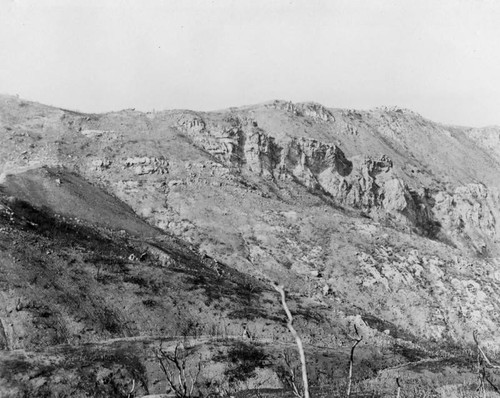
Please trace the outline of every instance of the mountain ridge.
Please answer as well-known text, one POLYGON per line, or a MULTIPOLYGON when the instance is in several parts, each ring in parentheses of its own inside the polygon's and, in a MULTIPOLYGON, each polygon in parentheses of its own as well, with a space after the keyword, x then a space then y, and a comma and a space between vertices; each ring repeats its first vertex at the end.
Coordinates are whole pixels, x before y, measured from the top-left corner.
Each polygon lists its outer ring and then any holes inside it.
MULTIPOLYGON (((104 111, 92 112, 82 111, 78 109, 67 109, 57 105, 52 105, 44 104, 34 99, 29 99, 23 98, 16 94, 12 94, 0 93, 0 98, 7 100, 12 100, 35 104, 39 104, 48 107, 65 111, 71 113, 85 115, 101 115, 109 113, 118 113, 123 111, 132 110, 145 114, 152 113, 158 113, 172 111, 180 111, 204 113, 219 113, 239 109, 243 110, 245 109, 268 105, 274 103, 295 103, 289 100, 276 98, 254 103, 237 106, 230 106, 217 109, 203 110, 199 110, 187 108, 170 108, 136 110, 136 108, 127 108, 104 111)), ((480 130, 494 128, 492 129, 500 128, 500 124, 494 124, 479 126, 474 126, 457 124, 450 122, 437 122, 412 109, 398 105, 379 105, 367 108, 353 108, 345 107, 325 106, 320 102, 312 100, 308 101, 299 101, 295 104, 308 104, 319 105, 324 108, 332 110, 356 111, 362 111, 367 112, 380 110, 405 112, 411 114, 419 116, 424 119, 443 126, 448 127, 471 129, 476 129, 480 130)))

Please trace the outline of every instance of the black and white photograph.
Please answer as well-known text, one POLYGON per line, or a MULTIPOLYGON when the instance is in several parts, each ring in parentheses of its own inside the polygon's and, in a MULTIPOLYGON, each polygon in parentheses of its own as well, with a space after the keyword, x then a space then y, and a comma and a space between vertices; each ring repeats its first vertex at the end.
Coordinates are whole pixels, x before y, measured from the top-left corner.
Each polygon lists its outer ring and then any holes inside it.
POLYGON ((500 398, 500 0, 0 0, 0 398, 500 398))

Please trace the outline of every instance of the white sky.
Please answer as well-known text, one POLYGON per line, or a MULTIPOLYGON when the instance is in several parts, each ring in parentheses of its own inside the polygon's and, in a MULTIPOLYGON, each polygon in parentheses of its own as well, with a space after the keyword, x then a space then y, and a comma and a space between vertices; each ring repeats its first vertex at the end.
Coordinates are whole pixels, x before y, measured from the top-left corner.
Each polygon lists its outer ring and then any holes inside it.
POLYGON ((500 124, 500 0, 188 0, 0 0, 0 93, 18 94, 22 97, 44 103, 87 112, 100 112, 133 107, 140 110, 183 108, 209 110, 256 103, 274 99, 298 101, 316 101, 330 107, 367 108, 383 105, 397 105, 413 109, 431 119, 447 123, 477 126, 500 124))

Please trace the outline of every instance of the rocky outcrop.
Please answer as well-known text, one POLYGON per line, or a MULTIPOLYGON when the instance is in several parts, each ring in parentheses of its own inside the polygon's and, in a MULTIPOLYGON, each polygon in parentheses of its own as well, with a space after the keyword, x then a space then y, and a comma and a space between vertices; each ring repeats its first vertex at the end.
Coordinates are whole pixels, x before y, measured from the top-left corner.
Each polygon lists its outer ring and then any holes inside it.
POLYGON ((151 157, 144 156, 146 157, 131 157, 126 159, 123 163, 125 169, 131 169, 135 175, 155 174, 167 174, 169 165, 167 160, 163 158, 151 157))
POLYGON ((252 124, 252 126, 245 128, 242 132, 244 135, 242 140, 243 146, 238 150, 242 155, 238 162, 242 166, 248 171, 260 175, 274 178, 275 174, 275 170, 280 160, 280 155, 281 149, 277 144, 274 138, 269 136, 263 131, 256 126, 252 124))
MULTIPOLYGON (((178 125, 195 143, 227 165, 246 172, 278 181, 294 180, 311 190, 330 195, 341 205, 356 208, 377 219, 382 219, 388 215, 393 219, 408 226, 417 228, 427 235, 434 235, 436 223, 432 221, 427 195, 423 189, 420 193, 412 192, 403 180, 393 173, 393 161, 384 155, 377 158, 369 157, 359 157, 348 160, 338 145, 307 138, 289 138, 280 142, 258 126, 256 122, 250 118, 227 117, 221 124, 206 123, 201 116, 197 115, 180 120, 178 125)), ((272 103, 290 112, 305 108, 288 103, 272 103)), ((311 109, 312 104, 305 104, 311 109)))
POLYGON ((383 155, 380 159, 373 159, 369 157, 360 159, 354 159, 354 163, 349 173, 341 174, 330 168, 323 171, 319 176, 319 180, 323 189, 345 205, 366 210, 375 207, 381 206, 383 201, 382 188, 385 181, 391 178, 392 174, 392 161, 383 155))
POLYGON ((318 180, 319 176, 326 171, 334 172, 340 176, 348 176, 352 171, 352 162, 348 161, 341 149, 336 145, 303 138, 299 139, 293 139, 288 143, 284 145, 281 151, 281 158, 279 166, 280 172, 286 172, 290 173, 309 188, 324 188, 318 180))
POLYGON ((91 161, 91 168, 96 171, 103 171, 107 169, 111 166, 112 162, 111 160, 107 159, 103 158, 105 159, 95 159, 91 161))
POLYGON ((500 127, 496 126, 492 126, 490 127, 480 128, 476 128, 470 129, 466 131, 466 135, 482 148, 489 152, 500 163, 500 127))
MULTIPOLYGON (((399 163, 398 152, 412 148, 426 149, 421 159, 437 159, 435 147, 430 146, 430 139, 439 138, 437 143, 452 139, 454 143, 461 137, 467 137, 481 148, 480 152, 500 159, 498 152, 499 133, 496 127, 484 129, 466 129, 459 137, 458 132, 441 125, 433 125, 412 111, 396 107, 381 107, 368 112, 352 110, 330 110, 320 104, 273 101, 260 109, 268 117, 274 112, 304 126, 304 138, 297 134, 276 134, 252 107, 249 111, 232 110, 215 114, 186 111, 174 113, 175 128, 189 138, 193 144, 207 152, 232 175, 233 172, 253 175, 281 184, 294 181, 314 192, 330 196, 339 205, 356 209, 377 221, 382 221, 465 247, 485 256, 498 253, 498 195, 485 186, 472 184, 461 186, 455 182, 445 191, 442 185, 433 183, 440 178, 436 168, 421 167, 415 157, 412 162, 415 166, 407 170, 399 163), (379 137, 386 144, 377 154, 346 156, 338 139, 357 141, 371 140, 373 136, 379 137), (323 132, 313 140, 305 126, 319 129, 323 132), (330 135, 323 133, 329 131, 342 136, 330 135), (370 123, 369 136, 365 131, 370 123)), ((170 171, 166 159, 147 157, 134 157, 122 161, 123 167, 136 175, 165 174, 170 171)), ((83 135, 101 140, 116 136, 115 127, 110 125, 100 129, 82 130, 83 135)), ((90 168, 101 173, 110 168, 111 164, 107 159, 94 159, 90 168)), ((466 175, 466 162, 456 168, 458 175, 466 175)), ((348 153, 364 153, 351 147, 346 143, 348 153)), ((217 186, 222 183, 217 180, 208 182, 217 186)))
POLYGON ((500 192, 496 189, 487 187, 482 184, 469 184, 455 188, 454 193, 440 192, 435 196, 434 214, 447 232, 451 240, 456 241, 473 250, 478 254, 485 256, 499 255, 498 247, 500 231, 500 227, 496 222, 500 217, 500 192))
POLYGON ((193 114, 188 114, 181 117, 177 122, 178 128, 190 137, 196 145, 201 147, 210 153, 219 160, 227 162, 233 162, 237 160, 238 155, 236 149, 240 143, 241 131, 243 124, 241 120, 237 118, 226 118, 223 123, 218 124, 213 123, 208 126, 201 116, 193 114))
POLYGON ((317 186, 315 176, 328 167, 332 167, 343 175, 349 174, 351 165, 342 152, 336 145, 303 138, 299 139, 291 139, 285 142, 279 143, 258 126, 256 122, 249 118, 227 118, 223 124, 213 124, 209 125, 199 117, 195 117, 188 120, 184 119, 179 122, 179 127, 198 145, 220 160, 234 166, 259 175, 280 178, 287 173, 296 177, 307 186, 313 188, 317 186))
POLYGON ((357 253, 357 285, 366 289, 375 297, 385 296, 388 315, 393 307, 405 308, 397 316, 394 321, 410 325, 421 334, 429 338, 439 339, 447 337, 455 339, 472 334, 473 330, 478 329, 482 335, 486 336, 491 349, 498 350, 496 343, 490 338, 495 332, 499 321, 497 309, 499 304, 497 299, 499 290, 498 280, 499 276, 495 264, 482 263, 475 271, 467 259, 456 257, 446 259, 424 254, 416 250, 403 252, 396 247, 381 246, 375 248, 371 253, 361 252, 357 253), (400 291, 405 291, 404 297, 400 296, 400 291), (426 303, 425 307, 418 304, 426 303))
POLYGON ((275 100, 270 104, 266 106, 275 109, 283 110, 295 116, 304 117, 308 117, 317 121, 330 122, 335 120, 332 112, 322 105, 317 103, 310 102, 304 103, 298 103, 296 104, 289 101, 285 101, 275 100))

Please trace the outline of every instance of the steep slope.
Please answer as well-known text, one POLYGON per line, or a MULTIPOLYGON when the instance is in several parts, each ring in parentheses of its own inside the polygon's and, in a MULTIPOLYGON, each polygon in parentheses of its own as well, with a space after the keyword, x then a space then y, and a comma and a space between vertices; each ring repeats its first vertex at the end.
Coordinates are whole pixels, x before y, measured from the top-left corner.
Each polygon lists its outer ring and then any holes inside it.
POLYGON ((132 235, 144 237, 158 235, 157 231, 143 221, 127 206, 104 191, 93 186, 77 175, 61 169, 44 167, 37 169, 32 169, 14 174, 4 174, 1 182, 2 190, 5 194, 26 202, 36 204, 39 208, 56 209, 59 215, 73 218, 77 221, 82 221, 92 224, 96 224, 108 229, 123 230, 132 235))
MULTIPOLYGON (((79 177, 62 169, 41 169, 18 174, 5 179, 0 190, 0 290, 2 306, 0 314, 0 391, 3 396, 128 396, 132 384, 136 395, 164 391, 167 383, 153 354, 159 344, 174 346, 181 342, 200 354, 204 365, 203 380, 225 384, 227 375, 240 370, 230 359, 234 353, 263 352, 271 361, 246 364, 248 375, 231 383, 231 388, 255 386, 282 386, 278 378, 281 353, 290 349, 290 338, 285 328, 276 296, 266 280, 260 280, 241 273, 205 255, 201 256, 188 244, 149 227, 154 233, 144 233, 145 225, 135 220, 128 209, 79 177), (47 197, 34 186, 47 187, 56 175, 62 184, 76 183, 62 192, 61 199, 78 204, 70 208, 65 203, 63 213, 56 212, 56 205, 49 199, 57 197, 57 186, 47 197), (103 222, 85 218, 85 211, 104 211, 95 206, 95 196, 105 197, 114 206, 104 206, 105 216, 103 222), (128 216, 127 230, 113 231, 107 223, 120 225, 128 216), (35 207, 29 201, 43 200, 35 207)), ((425 357, 434 355, 424 340, 420 343, 394 325, 367 314, 366 319, 378 324, 372 328, 364 322, 360 312, 350 303, 340 303, 334 311, 321 300, 291 294, 288 298, 311 359, 310 372, 318 381, 326 371, 334 379, 344 377, 344 365, 331 369, 332 363, 344 364, 348 356, 348 330, 357 323, 372 343, 359 351, 370 360, 363 368, 363 374, 405 362, 405 355, 386 346, 391 339, 380 327, 389 328, 400 340, 400 347, 408 345, 425 357), (333 354, 325 347, 336 346, 333 354)))
POLYGON ((380 109, 362 112, 327 109, 317 104, 294 104, 278 101, 262 105, 207 114, 184 111, 172 111, 144 114, 130 110, 103 115, 82 115, 17 101, 6 100, 2 117, 5 144, 0 155, 4 169, 35 165, 63 165, 73 168, 94 181, 108 184, 111 191, 120 197, 131 190, 131 205, 140 214, 150 211, 152 204, 136 193, 142 190, 140 185, 147 181, 145 189, 156 196, 169 188, 161 184, 191 181, 198 179, 217 184, 217 177, 237 178, 238 174, 247 179, 268 182, 273 186, 287 190, 289 180, 294 180, 308 189, 332 197, 336 204, 358 209, 376 220, 392 222, 430 237, 450 241, 475 252, 494 256, 498 254, 498 228, 494 220, 498 218, 498 163, 494 153, 472 139, 471 129, 444 126, 433 123, 412 112, 399 109, 380 109), (204 166, 204 171, 190 170, 189 166, 204 166), (145 203, 141 209, 134 204, 138 199, 145 203))
MULTIPOLYGON (((482 341, 492 352, 497 350, 500 301, 499 266, 500 168, 494 128, 486 131, 437 124, 405 109, 387 108, 364 111, 329 109, 314 103, 294 104, 282 101, 207 113, 181 110, 145 113, 128 110, 100 115, 90 115, 43 106, 9 97, 0 98, 0 160, 2 203, 6 232, 1 258, 16 257, 28 271, 20 271, 10 259, 1 263, 7 277, 1 290, 8 308, 2 316, 4 324, 17 324, 20 332, 4 331, 4 348, 30 349, 80 341, 97 343, 102 340, 143 336, 154 346, 154 337, 178 335, 182 324, 193 320, 197 334, 210 335, 224 319, 231 318, 231 335, 250 329, 261 343, 271 341, 268 351, 290 341, 269 280, 280 281, 290 290, 298 328, 315 359, 321 357, 322 346, 341 364, 335 377, 343 377, 353 324, 362 332, 365 344, 359 353, 368 364, 361 378, 371 379, 380 371, 410 359, 412 351, 420 359, 441 361, 459 355, 464 372, 473 330, 479 330, 482 341), (49 332, 35 332, 35 317, 13 311, 19 296, 30 303, 33 295, 42 297, 55 314, 49 332), (81 323, 77 309, 82 300, 66 299, 77 286, 89 299, 85 312, 98 314, 81 323), (34 277, 46 268, 63 284, 45 293, 46 281, 34 277), (21 235, 29 248, 11 244, 21 235), (106 320, 117 320, 109 329, 106 320)), ((144 391, 160 388, 151 384, 151 363, 145 371, 144 391)), ((332 362, 318 362, 318 374, 332 367, 332 362)), ((439 383, 458 383, 463 374, 443 380, 439 383)), ((145 349, 141 347, 137 359, 144 364, 145 349)), ((447 363, 433 370, 444 373, 447 363)))
POLYGON ((500 128, 497 126, 489 126, 491 127, 479 128, 466 129, 465 133, 468 137, 476 142, 479 146, 487 151, 498 161, 500 161, 500 128))
MULTIPOLYGON (((74 214, 55 213, 49 207, 37 208, 13 195, 19 185, 17 180, 11 186, 7 180, 2 188, 9 192, 9 196, 0 195, 0 265, 1 269, 0 294, 2 306, 0 312, 0 395, 5 396, 43 396, 60 394, 74 396, 126 396, 132 382, 137 383, 136 393, 166 389, 159 366, 151 357, 156 344, 169 339, 170 343, 190 337, 206 336, 217 337, 240 336, 245 324, 254 332, 271 335, 282 328, 272 306, 265 303, 274 297, 261 282, 250 279, 209 258, 202 258, 181 241, 166 235, 144 234, 144 223, 127 223, 128 231, 115 232, 81 219, 75 220, 74 214)), ((98 206, 90 207, 95 199, 84 203, 82 198, 89 188, 80 179, 80 188, 72 191, 86 209, 99 211, 98 206)), ((114 201, 119 211, 108 211, 105 225, 114 216, 119 227, 124 208, 114 201)), ((41 173, 43 183, 52 176, 41 173)), ((56 172, 64 181, 64 169, 56 172)), ((105 196, 96 187, 93 192, 105 196)), ((75 207, 78 213, 83 208, 75 207)))

